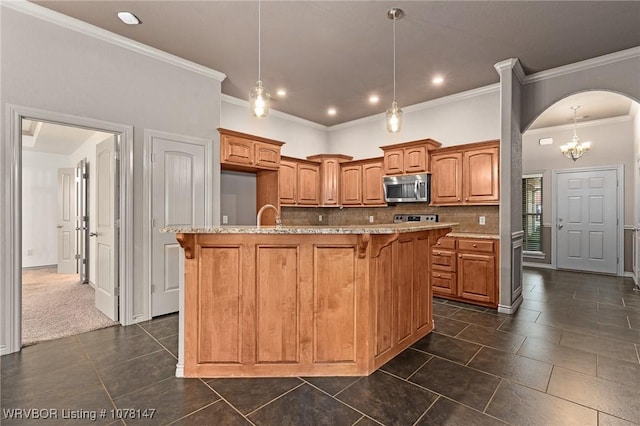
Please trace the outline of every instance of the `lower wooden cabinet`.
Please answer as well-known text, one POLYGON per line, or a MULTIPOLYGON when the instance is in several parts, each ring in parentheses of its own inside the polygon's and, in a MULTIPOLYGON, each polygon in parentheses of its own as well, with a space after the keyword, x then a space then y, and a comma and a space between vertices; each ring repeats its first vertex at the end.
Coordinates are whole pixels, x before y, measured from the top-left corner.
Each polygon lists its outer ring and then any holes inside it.
POLYGON ((434 296, 446 298, 492 307, 497 307, 499 292, 497 278, 498 256, 498 245, 496 240, 485 239, 452 238, 446 237, 440 239, 432 249, 431 253, 432 275, 432 286, 434 296))

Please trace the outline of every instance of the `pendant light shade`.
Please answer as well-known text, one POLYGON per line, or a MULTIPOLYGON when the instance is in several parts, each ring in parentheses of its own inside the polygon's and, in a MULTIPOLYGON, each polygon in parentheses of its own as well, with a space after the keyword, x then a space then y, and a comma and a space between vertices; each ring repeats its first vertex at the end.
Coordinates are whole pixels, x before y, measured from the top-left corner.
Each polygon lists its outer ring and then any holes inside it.
POLYGON ((386 123, 387 131, 391 133, 397 133, 402 130, 403 116, 402 110, 398 106, 396 100, 396 20, 401 18, 405 15, 403 10, 398 8, 393 8, 388 11, 387 16, 388 18, 393 20, 393 101, 391 107, 386 112, 386 123))
POLYGON ((568 158, 573 160, 574 162, 578 159, 582 157, 590 148, 592 142, 580 142, 576 131, 577 111, 581 106, 572 106, 571 108, 573 111, 573 135, 571 141, 559 147, 562 153, 562 154, 568 158))
POLYGON ((258 118, 266 117, 268 115, 270 106, 270 95, 263 86, 261 79, 261 1, 259 0, 258 3, 258 79, 254 88, 250 92, 250 108, 252 116, 258 118))

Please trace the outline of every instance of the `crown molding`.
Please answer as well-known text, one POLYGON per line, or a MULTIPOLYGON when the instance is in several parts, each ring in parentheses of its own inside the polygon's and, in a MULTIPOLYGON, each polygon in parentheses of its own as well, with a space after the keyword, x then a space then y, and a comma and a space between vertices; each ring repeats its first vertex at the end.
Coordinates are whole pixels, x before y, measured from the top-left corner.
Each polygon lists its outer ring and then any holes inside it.
POLYGON ((529 75, 524 78, 523 83, 528 84, 556 77, 590 69, 609 64, 633 58, 640 58, 640 46, 597 57, 574 63, 559 67, 554 68, 529 75))
POLYGON ((1 1, 1 6, 65 28, 103 41, 178 67, 204 76, 221 82, 226 78, 225 74, 207 67, 203 66, 141 43, 116 34, 93 25, 43 7, 25 0, 1 1))
MULTIPOLYGON (((619 116, 576 123, 575 128, 583 128, 613 124, 625 122, 632 120, 632 116, 628 115, 619 116)), ((525 131, 525 134, 530 135, 541 134, 559 131, 569 130, 573 130, 574 126, 575 125, 572 123, 560 125, 540 128, 525 131)))
MULTIPOLYGON (((328 127, 299 117, 276 110, 271 107, 269 114, 270 115, 311 128, 317 129, 318 130, 327 131, 328 127)), ((247 109, 247 113, 249 116, 249 102, 245 100, 228 95, 224 94, 221 94, 221 102, 225 102, 231 104, 242 107, 247 109)))
POLYGON ((502 71, 511 69, 520 83, 522 83, 526 77, 524 71, 518 58, 509 58, 511 59, 504 60, 494 64, 494 67, 498 73, 501 73, 502 71))
MULTIPOLYGON (((491 93, 498 92, 500 89, 500 84, 498 83, 493 84, 470 90, 419 103, 402 108, 404 113, 414 112, 428 109, 447 104, 491 93)), ((384 113, 380 113, 351 121, 327 127, 329 131, 336 131, 355 126, 382 120, 384 121, 384 113)))

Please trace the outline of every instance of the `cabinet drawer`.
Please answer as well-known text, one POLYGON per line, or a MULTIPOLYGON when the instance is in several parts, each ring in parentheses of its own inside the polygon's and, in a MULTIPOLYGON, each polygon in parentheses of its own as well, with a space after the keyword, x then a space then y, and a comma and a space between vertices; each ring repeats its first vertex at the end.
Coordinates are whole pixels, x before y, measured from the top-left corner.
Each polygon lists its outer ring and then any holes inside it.
POLYGON ((458 239, 458 250, 463 251, 483 252, 488 253, 493 253, 495 250, 495 242, 492 240, 470 240, 458 239))
POLYGON ((454 250, 455 249, 455 245, 456 239, 454 238, 443 237, 439 239, 438 240, 433 248, 437 248, 448 249, 454 250))
POLYGON ((433 270, 448 271, 452 272, 456 270, 456 259, 455 252, 433 248, 432 251, 432 266, 433 270))
POLYGON ((434 295, 444 295, 457 296, 457 283, 456 274, 452 273, 437 271, 432 271, 432 287, 434 295))

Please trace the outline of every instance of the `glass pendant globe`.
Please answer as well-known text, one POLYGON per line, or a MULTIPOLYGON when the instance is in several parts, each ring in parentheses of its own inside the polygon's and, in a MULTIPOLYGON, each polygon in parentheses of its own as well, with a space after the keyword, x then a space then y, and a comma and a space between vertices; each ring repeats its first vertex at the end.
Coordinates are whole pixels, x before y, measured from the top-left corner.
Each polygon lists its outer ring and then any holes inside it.
POLYGON ((263 86, 261 81, 259 80, 254 88, 250 92, 250 107, 252 116, 259 118, 265 117, 269 114, 270 102, 270 95, 263 86))
POLYGON ((391 133, 397 133, 401 131, 403 122, 403 113, 401 109, 397 105, 396 101, 393 101, 391 108, 386 111, 386 119, 387 131, 391 133))

